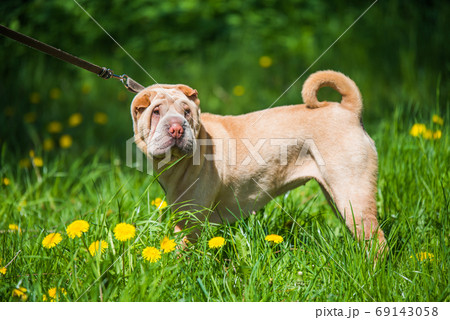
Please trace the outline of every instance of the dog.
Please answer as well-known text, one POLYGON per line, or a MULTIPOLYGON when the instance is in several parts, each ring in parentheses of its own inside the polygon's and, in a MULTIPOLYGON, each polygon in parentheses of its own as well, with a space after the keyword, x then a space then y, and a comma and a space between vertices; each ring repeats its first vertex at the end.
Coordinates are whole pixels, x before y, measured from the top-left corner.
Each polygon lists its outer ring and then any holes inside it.
MULTIPOLYGON (((198 92, 187 85, 152 85, 139 92, 132 101, 131 108, 135 142, 142 152, 151 158, 160 183, 173 210, 194 212, 197 218, 215 223, 232 222, 242 214, 247 215, 261 208, 274 198, 313 179, 318 182, 337 215, 341 216, 348 228, 357 239, 366 240, 377 238, 380 250, 385 248, 386 240, 377 220, 376 198, 378 166, 377 154, 374 142, 365 131, 362 124, 362 99, 359 89, 353 81, 342 73, 331 71, 320 71, 313 74, 305 81, 302 91, 303 104, 277 107, 237 116, 222 116, 200 112, 198 92), (317 101, 317 91, 326 85, 341 93, 342 98, 340 102, 317 101)), ((191 226, 189 221, 183 226, 177 225, 177 230, 191 226)), ((198 230, 190 234, 194 239, 198 230)))

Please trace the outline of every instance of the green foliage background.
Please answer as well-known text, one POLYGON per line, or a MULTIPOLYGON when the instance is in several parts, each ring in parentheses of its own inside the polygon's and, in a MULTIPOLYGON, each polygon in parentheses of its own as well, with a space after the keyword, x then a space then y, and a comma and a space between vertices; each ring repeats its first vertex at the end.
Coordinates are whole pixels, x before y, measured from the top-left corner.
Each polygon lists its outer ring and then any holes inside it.
MULTIPOLYGON (((126 73, 144 85, 152 85, 155 80, 160 83, 185 83, 199 90, 203 111, 225 114, 236 114, 266 108, 330 46, 370 5, 372 1, 311 1, 299 0, 279 1, 271 0, 257 1, 179 0, 159 1, 78 1, 108 32, 153 78, 148 77, 115 42, 104 33, 74 1, 46 0, 29 1, 2 1, 0 8, 2 24, 101 66, 107 66, 120 74, 126 73), (258 60, 263 54, 273 58, 273 65, 267 69, 259 67, 258 60), (241 97, 232 95, 232 87, 243 84, 246 93, 241 97)), ((364 96, 368 123, 376 123, 381 117, 391 114, 399 102, 421 104, 424 111, 438 104, 436 90, 440 91, 440 105, 445 107, 449 90, 450 47, 445 30, 445 19, 450 13, 450 3, 442 1, 428 1, 416 2, 396 0, 392 1, 379 1, 322 56, 277 103, 277 105, 299 103, 301 85, 311 72, 323 69, 332 69, 344 72, 356 81, 364 96)), ((84 123, 82 132, 72 132, 77 136, 75 148, 111 144, 121 149, 125 139, 131 136, 131 122, 126 120, 132 95, 125 92, 115 80, 103 81, 94 75, 2 37, 0 55, 1 63, 0 108, 12 107, 15 111, 13 119, 1 116, 0 141, 8 141, 8 150, 17 152, 37 146, 43 138, 40 133, 30 142, 23 133, 26 129, 20 116, 29 111, 38 111, 37 131, 51 120, 64 121, 70 113, 79 111, 89 117, 95 111, 105 111, 110 117, 110 124, 100 132, 90 134, 92 123, 84 123), (63 90, 61 99, 52 102, 48 97, 49 89, 57 87, 63 90), (28 98, 32 92, 39 92, 42 98, 38 105, 31 105, 28 98), (81 95, 83 83, 93 89, 86 95, 81 95)))

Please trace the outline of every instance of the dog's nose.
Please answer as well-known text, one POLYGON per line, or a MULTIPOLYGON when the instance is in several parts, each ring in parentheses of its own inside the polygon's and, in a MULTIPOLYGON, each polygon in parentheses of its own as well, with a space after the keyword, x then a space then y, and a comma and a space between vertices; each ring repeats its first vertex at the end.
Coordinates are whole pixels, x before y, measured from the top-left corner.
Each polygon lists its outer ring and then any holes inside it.
POLYGON ((182 136, 184 131, 182 127, 179 123, 175 122, 173 123, 172 123, 169 129, 169 133, 173 138, 178 139, 182 136))

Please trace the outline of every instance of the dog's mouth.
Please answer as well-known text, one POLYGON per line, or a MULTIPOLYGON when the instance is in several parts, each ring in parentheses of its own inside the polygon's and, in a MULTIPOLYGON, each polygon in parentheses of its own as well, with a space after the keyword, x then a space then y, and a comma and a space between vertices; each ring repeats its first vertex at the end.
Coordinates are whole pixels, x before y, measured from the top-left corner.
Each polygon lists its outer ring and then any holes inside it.
POLYGON ((180 157, 185 155, 189 155, 193 153, 193 148, 194 144, 192 140, 183 135, 181 138, 174 138, 168 135, 163 136, 158 139, 152 139, 150 146, 154 146, 149 149, 150 155, 155 158, 163 158, 168 156, 180 157))

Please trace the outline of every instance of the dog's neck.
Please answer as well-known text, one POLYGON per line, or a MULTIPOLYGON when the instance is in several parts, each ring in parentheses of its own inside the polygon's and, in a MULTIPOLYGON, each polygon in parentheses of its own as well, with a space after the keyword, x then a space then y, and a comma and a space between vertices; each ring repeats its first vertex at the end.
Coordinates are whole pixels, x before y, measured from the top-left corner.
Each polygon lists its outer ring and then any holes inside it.
MULTIPOLYGON (((213 165, 213 161, 207 161, 204 155, 209 154, 213 154, 213 146, 202 144, 198 146, 199 150, 195 151, 200 154, 195 159, 192 155, 175 159, 159 168, 159 166, 162 160, 154 160, 154 170, 158 176, 158 181, 166 193, 167 199, 170 201, 177 202, 179 197, 189 188, 196 188, 191 183, 200 177, 200 176, 207 166, 213 165), (177 185, 173 185, 173 181, 177 181, 177 185)), ((201 125, 197 139, 200 139, 204 141, 211 138, 205 129, 203 125, 201 125)))

